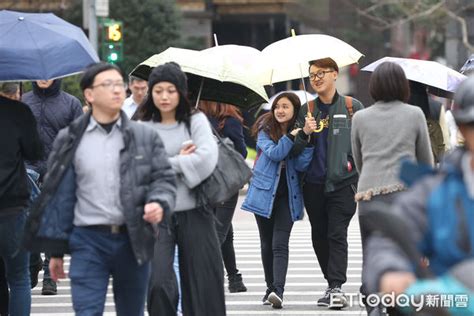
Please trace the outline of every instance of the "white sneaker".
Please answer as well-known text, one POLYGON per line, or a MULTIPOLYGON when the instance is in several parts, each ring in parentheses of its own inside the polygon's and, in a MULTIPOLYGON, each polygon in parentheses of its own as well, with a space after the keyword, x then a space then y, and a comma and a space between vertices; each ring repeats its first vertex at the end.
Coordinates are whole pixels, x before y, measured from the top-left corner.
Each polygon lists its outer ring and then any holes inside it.
POLYGON ((329 299, 330 297, 328 308, 331 309, 335 310, 339 310, 348 306, 348 302, 347 298, 344 293, 339 287, 334 287, 336 288, 332 288, 329 294, 329 299))

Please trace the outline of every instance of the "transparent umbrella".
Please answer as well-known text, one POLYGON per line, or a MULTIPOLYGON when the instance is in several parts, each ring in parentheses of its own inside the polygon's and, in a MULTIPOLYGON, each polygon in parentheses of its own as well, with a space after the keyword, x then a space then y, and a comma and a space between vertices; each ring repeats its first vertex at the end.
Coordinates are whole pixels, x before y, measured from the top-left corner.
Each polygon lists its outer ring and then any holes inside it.
POLYGON ((368 65, 361 69, 363 71, 373 72, 377 67, 377 66, 386 61, 396 63, 402 67, 408 80, 415 81, 427 85, 429 92, 438 96, 446 98, 452 98, 456 89, 461 82, 467 78, 466 76, 444 65, 434 61, 420 60, 416 59, 389 57, 384 57, 368 65))

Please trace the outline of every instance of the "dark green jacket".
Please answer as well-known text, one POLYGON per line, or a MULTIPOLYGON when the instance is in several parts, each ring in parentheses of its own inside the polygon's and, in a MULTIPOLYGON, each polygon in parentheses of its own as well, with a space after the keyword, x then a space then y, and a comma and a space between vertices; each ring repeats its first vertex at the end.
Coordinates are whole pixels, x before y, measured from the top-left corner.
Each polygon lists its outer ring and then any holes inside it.
MULTIPOLYGON (((343 95, 338 94, 338 98, 329 108, 329 125, 328 138, 327 159, 326 163, 327 169, 325 185, 325 192, 331 192, 348 185, 357 183, 358 176, 352 156, 351 143, 351 119, 345 103, 345 99, 343 95), (352 170, 348 172, 348 161, 351 162, 352 170), (334 118, 335 115, 345 115, 345 117, 338 117, 334 118)), ((306 135, 299 132, 295 138, 294 145, 292 152, 293 155, 299 154, 307 144, 306 135)), ((308 105, 304 104, 301 108, 298 115, 296 126, 302 128, 305 122, 305 118, 308 110, 308 105)), ((353 113, 363 108, 362 103, 352 97, 353 113)), ((319 110, 316 104, 318 100, 315 100, 315 105, 312 115, 318 120, 320 116, 319 110)))

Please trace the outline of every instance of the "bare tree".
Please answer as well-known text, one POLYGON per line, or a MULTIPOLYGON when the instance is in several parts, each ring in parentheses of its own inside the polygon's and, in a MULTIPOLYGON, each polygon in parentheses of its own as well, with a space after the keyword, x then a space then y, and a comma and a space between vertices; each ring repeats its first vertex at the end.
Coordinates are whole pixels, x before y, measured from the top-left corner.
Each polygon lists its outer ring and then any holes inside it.
POLYGON ((344 0, 345 4, 352 6, 361 17, 368 20, 373 28, 380 31, 386 30, 400 24, 413 21, 414 22, 426 19, 434 20, 445 25, 448 19, 452 19, 459 23, 461 31, 463 45, 471 52, 474 52, 474 45, 469 42, 469 36, 465 17, 465 12, 474 8, 474 1, 452 0, 358 0, 344 0))

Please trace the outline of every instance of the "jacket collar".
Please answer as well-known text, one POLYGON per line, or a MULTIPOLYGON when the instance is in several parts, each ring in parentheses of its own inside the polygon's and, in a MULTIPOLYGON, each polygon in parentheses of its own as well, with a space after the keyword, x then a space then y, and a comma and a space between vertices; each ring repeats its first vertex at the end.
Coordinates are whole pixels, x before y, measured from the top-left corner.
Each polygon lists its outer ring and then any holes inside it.
POLYGON ((48 88, 44 89, 40 88, 34 81, 32 84, 34 94, 41 98, 45 98, 55 96, 59 94, 60 92, 61 82, 60 78, 53 81, 53 83, 48 88))

